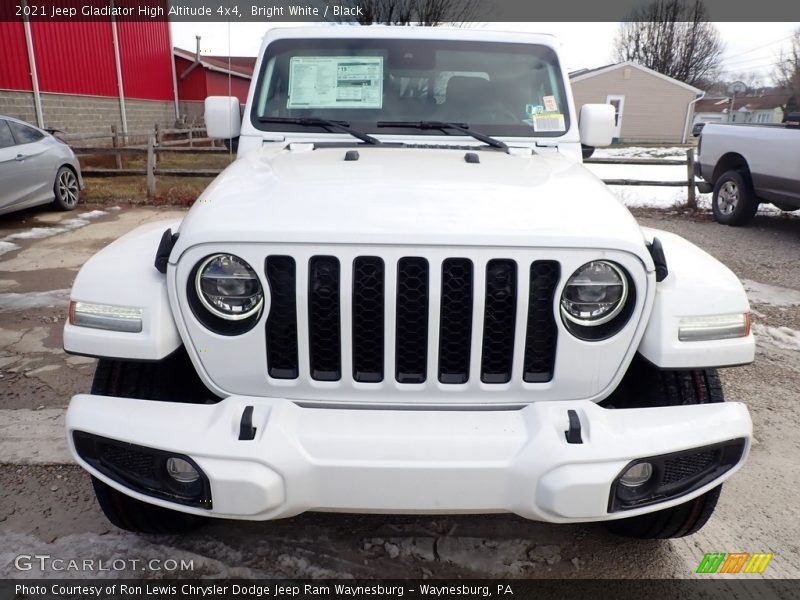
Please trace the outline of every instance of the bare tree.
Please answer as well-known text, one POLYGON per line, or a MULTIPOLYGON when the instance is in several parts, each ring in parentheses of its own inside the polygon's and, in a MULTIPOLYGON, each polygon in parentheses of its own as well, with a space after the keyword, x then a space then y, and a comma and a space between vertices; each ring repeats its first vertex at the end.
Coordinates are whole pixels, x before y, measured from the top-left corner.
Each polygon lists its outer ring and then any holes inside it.
POLYGON ((481 0, 324 0, 327 4, 343 6, 354 10, 344 12, 355 16, 350 20, 361 25, 383 24, 398 25, 411 25, 436 26, 445 23, 463 23, 475 20, 481 0))
POLYGON ((722 54, 724 47, 717 28, 710 22, 702 0, 656 0, 646 6, 635 9, 625 22, 621 23, 615 41, 615 58, 621 61, 634 61, 665 75, 696 86, 715 79, 719 73, 722 54))
POLYGON ((784 108, 785 112, 791 112, 800 111, 800 28, 795 30, 790 39, 789 47, 781 50, 775 69, 775 78, 778 84, 790 92, 790 97, 787 104, 784 108))

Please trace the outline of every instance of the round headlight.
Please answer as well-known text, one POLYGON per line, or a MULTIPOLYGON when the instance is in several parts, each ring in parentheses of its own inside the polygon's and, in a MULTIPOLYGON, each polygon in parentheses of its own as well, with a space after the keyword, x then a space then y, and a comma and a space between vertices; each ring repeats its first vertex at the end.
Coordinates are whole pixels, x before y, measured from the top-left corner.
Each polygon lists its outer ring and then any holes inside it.
POLYGON ((215 316, 232 321, 239 321, 252 316, 262 309, 264 296, 260 280, 249 264, 242 259, 230 254, 216 254, 205 259, 197 269, 195 284, 197 295, 204 307, 215 316))
POLYGON ((608 261, 592 261, 577 269, 569 279, 564 288, 560 304, 563 317, 576 325, 590 327, 602 325, 609 322, 621 312, 626 303, 628 295, 628 284, 626 276, 618 266, 608 261))

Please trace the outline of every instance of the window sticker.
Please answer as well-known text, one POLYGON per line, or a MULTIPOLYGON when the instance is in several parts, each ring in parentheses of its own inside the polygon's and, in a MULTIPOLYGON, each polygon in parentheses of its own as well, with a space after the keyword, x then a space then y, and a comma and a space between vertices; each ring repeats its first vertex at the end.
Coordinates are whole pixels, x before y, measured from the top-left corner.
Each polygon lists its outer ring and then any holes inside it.
POLYGON ((382 108, 383 91, 383 57, 364 56, 360 57, 349 56, 345 57, 292 57, 290 61, 287 109, 332 108, 351 108, 378 109, 382 108))
POLYGON ((551 112, 546 112, 532 115, 531 124, 535 132, 560 132, 565 130, 565 121, 563 113, 551 112))
POLYGON ((542 105, 526 104, 525 112, 529 119, 535 114, 540 114, 544 112, 544 108, 542 105))
POLYGON ((542 100, 543 102, 545 112, 557 113, 558 109, 556 101, 554 96, 550 95, 548 96, 544 96, 542 100))

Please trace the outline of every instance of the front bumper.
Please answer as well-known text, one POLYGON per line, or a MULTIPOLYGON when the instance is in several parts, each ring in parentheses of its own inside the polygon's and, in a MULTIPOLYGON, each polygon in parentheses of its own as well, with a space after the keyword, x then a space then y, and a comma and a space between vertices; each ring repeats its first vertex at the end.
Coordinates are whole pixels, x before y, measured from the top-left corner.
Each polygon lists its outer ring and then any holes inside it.
POLYGON ((594 521, 633 516, 684 502, 715 486, 735 472, 746 458, 753 427, 746 407, 740 403, 610 410, 588 401, 538 402, 513 410, 402 410, 314 407, 300 406, 287 399, 233 396, 213 405, 182 404, 79 394, 72 399, 66 418, 69 445, 76 460, 95 476, 123 492, 141 500, 177 510, 218 517, 260 520, 291 516, 308 510, 396 513, 463 513, 512 512, 531 519, 553 522, 594 521), (140 494, 103 475, 77 455, 72 434, 74 430, 189 456, 207 474, 214 506, 211 510, 186 506, 140 494), (685 495, 644 508, 608 513, 609 495, 613 481, 631 460, 700 447, 737 438, 748 440, 739 464, 717 479, 685 495), (241 415, 248 405, 254 407, 255 440, 239 440, 241 415), (576 411, 581 423, 583 444, 568 444, 564 433, 569 427, 568 409, 576 411))

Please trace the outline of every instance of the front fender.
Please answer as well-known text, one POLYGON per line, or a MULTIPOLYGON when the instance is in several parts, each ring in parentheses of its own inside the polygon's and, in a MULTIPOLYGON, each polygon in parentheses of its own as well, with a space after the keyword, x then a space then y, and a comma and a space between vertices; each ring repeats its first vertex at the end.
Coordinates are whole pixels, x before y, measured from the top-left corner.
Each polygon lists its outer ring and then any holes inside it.
POLYGON ((140 333, 118 332, 75 326, 67 322, 64 329, 64 350, 71 353, 101 357, 155 361, 166 357, 182 345, 169 305, 166 278, 154 267, 154 258, 163 232, 168 228, 176 230, 181 221, 161 221, 140 226, 114 242, 89 259, 79 271, 70 294, 70 300, 139 308, 143 308, 143 327, 140 333))
POLYGON ((661 241, 669 273, 665 279, 657 284, 654 304, 648 325, 639 346, 639 354, 660 368, 693 369, 732 366, 750 363, 754 360, 755 345, 752 333, 745 337, 718 340, 681 342, 678 337, 679 322, 682 317, 740 314, 750 311, 749 303, 741 282, 733 272, 709 254, 677 235, 659 230, 642 228, 648 242, 655 237, 661 241))

